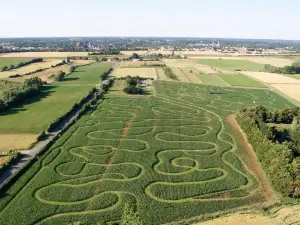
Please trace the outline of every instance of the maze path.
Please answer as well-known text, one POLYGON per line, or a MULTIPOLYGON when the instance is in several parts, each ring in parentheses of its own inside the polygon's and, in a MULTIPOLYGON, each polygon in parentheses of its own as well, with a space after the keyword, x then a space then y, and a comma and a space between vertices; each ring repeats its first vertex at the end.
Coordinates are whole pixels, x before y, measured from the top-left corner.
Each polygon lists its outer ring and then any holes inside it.
POLYGON ((251 90, 224 88, 169 82, 157 82, 155 96, 148 98, 112 98, 104 100, 95 111, 79 120, 71 130, 64 135, 51 150, 50 154, 42 161, 42 167, 37 174, 9 205, 1 211, 0 224, 3 218, 11 224, 18 222, 24 224, 64 224, 79 221, 85 222, 114 221, 119 220, 125 203, 135 204, 147 224, 159 224, 182 218, 223 209, 225 207, 236 207, 260 200, 262 196, 259 193, 262 189, 255 176, 237 154, 238 146, 225 121, 227 116, 241 106, 251 106, 255 102, 273 107, 289 104, 273 93, 263 90, 251 90), (19 195, 24 196, 32 202, 29 208, 19 195), (27 214, 27 216, 15 219, 12 213, 27 214), (164 210, 164 215, 157 216, 157 210, 164 210), (30 215, 30 211, 37 212, 30 215))

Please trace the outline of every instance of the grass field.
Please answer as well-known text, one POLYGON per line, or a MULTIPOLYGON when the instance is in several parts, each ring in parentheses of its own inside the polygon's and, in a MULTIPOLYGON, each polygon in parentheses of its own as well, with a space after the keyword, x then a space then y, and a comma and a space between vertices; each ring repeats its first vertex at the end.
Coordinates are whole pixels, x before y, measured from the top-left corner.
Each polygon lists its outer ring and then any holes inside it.
POLYGON ((223 87, 221 86, 229 86, 225 81, 218 77, 218 75, 209 75, 203 74, 199 74, 197 75, 200 80, 201 80, 203 84, 208 85, 219 86, 223 87))
POLYGON ((138 76, 142 78, 150 78, 157 79, 157 77, 156 68, 118 68, 113 72, 112 77, 120 78, 118 77, 127 77, 128 75, 131 76, 138 76))
POLYGON ((254 72, 244 71, 242 73, 247 75, 264 83, 271 84, 300 84, 300 81, 291 76, 286 76, 282 74, 271 73, 263 72, 254 72))
POLYGON ((202 64, 208 65, 213 67, 218 68, 224 69, 232 71, 239 70, 256 71, 260 71, 264 68, 264 64, 261 64, 246 60, 239 60, 219 59, 201 59, 200 58, 199 63, 202 64))
POLYGON ((96 63, 94 64, 80 67, 76 69, 76 71, 66 77, 63 81, 57 83, 55 84, 62 85, 94 85, 98 83, 99 83, 101 74, 108 71, 113 65, 114 64, 108 63, 96 63))
POLYGON ((17 75, 15 74, 23 75, 27 73, 35 71, 39 69, 42 69, 49 68, 53 65, 55 65, 61 62, 63 60, 56 60, 50 59, 48 60, 44 60, 43 62, 33 63, 26 66, 21 67, 16 69, 11 70, 2 72, 0 72, 0 79, 3 78, 7 78, 12 75, 17 75))
POLYGON ((3 66, 8 66, 12 65, 16 66, 18 63, 22 62, 26 62, 32 59, 30 58, 0 58, 0 69, 3 66))
POLYGON ((224 81, 232 86, 252 87, 257 87, 261 88, 266 87, 265 85, 244 75, 238 74, 240 75, 235 75, 229 74, 231 75, 225 74, 219 74, 218 77, 219 77, 224 80, 224 81))
POLYGON ((227 123, 228 116, 242 106, 252 106, 254 98, 258 104, 274 108, 293 106, 283 98, 268 90, 225 88, 184 83, 155 81, 155 96, 146 97, 108 97, 92 112, 84 116, 61 137, 49 151, 34 164, 6 191, 1 193, 0 210, 0 224, 14 225, 19 224, 71 224, 77 222, 84 224, 95 224, 101 221, 111 225, 119 222, 125 203, 135 206, 144 224, 164 224, 214 212, 246 206, 264 201, 264 189, 251 171, 252 167, 245 149, 240 145, 240 141, 233 133, 232 127, 227 123), (216 95, 209 94, 213 91, 223 93, 216 95))

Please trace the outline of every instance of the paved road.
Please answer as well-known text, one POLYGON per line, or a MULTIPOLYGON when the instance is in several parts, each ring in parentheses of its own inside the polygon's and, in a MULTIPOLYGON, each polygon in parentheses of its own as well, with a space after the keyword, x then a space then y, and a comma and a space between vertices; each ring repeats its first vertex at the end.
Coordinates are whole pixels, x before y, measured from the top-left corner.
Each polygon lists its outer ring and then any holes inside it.
MULTIPOLYGON (((59 135, 63 128, 70 122, 74 119, 75 119, 80 109, 81 108, 79 108, 62 121, 54 131, 49 133, 45 139, 46 140, 41 141, 31 149, 22 151, 21 152, 24 156, 15 164, 12 166, 6 169, 0 176, 0 185, 1 187, 2 183, 12 175, 30 159, 40 152, 58 135, 59 135)), ((99 83, 100 84, 105 83, 109 78, 114 69, 119 65, 115 64, 110 73, 108 74, 107 79, 99 83)), ((89 101, 94 97, 92 96, 87 100, 89 101)), ((100 88, 97 88, 97 91, 100 91, 100 88)))

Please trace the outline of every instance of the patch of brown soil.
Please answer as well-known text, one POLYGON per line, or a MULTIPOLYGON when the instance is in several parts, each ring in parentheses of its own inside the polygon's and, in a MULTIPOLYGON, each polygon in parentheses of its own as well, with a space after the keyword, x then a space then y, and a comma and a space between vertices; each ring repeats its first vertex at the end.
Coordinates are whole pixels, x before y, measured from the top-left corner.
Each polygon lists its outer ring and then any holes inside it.
POLYGON ((234 131, 240 139, 241 141, 242 146, 246 149, 247 152, 254 170, 254 171, 262 184, 264 188, 265 192, 265 196, 267 201, 271 201, 276 199, 276 196, 274 192, 270 186, 258 162, 252 147, 250 143, 249 143, 246 135, 240 127, 235 119, 233 115, 232 115, 227 118, 227 122, 231 125, 234 131))

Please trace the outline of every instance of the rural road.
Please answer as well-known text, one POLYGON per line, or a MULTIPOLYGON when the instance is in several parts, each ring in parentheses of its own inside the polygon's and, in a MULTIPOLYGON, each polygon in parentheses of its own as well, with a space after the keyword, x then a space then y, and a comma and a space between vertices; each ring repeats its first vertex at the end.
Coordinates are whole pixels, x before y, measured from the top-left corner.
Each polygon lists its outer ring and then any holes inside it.
MULTIPOLYGON (((53 139, 57 137, 65 126, 74 119, 75 119, 80 109, 79 107, 76 111, 75 109, 74 112, 64 119, 58 126, 55 131, 49 133, 45 139, 41 141, 36 145, 32 148, 27 150, 21 151, 20 151, 23 155, 23 157, 16 163, 10 167, 5 170, 0 176, 0 187, 6 179, 7 179, 21 168, 26 162, 44 149, 53 139)), ((100 90, 100 86, 102 83, 106 83, 112 73, 118 65, 119 64, 115 63, 107 77, 107 78, 99 83, 99 87, 97 87, 97 92, 101 91, 100 90)), ((92 99, 93 95, 91 97, 86 100, 89 101, 92 99)))

